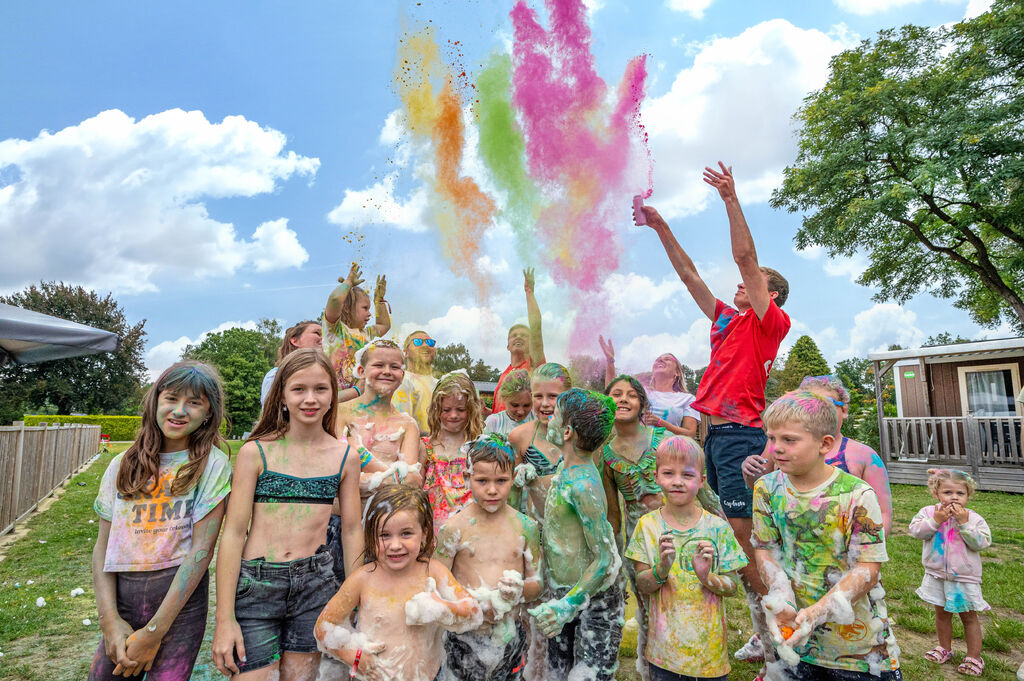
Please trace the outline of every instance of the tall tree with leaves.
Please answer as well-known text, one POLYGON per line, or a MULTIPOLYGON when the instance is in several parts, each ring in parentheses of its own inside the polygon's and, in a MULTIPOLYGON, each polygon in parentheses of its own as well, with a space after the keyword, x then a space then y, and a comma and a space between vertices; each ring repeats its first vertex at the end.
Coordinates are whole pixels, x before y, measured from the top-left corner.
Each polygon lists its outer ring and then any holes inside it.
POLYGON ((25 365, 10 365, 0 368, 0 422, 5 424, 47 404, 53 405, 57 413, 122 414, 134 402, 145 377, 145 369, 142 357, 146 333, 144 329, 145 320, 133 324, 128 321, 123 310, 110 293, 105 296, 79 286, 73 286, 58 282, 42 282, 9 296, 0 296, 2 302, 112 332, 118 336, 119 348, 113 352, 25 365))
POLYGON ((982 326, 995 326, 1005 319, 1024 333, 1024 76, 1024 4, 1016 0, 995 0, 989 12, 950 27, 932 28, 911 26, 880 32, 877 38, 833 57, 827 85, 808 96, 795 117, 800 124, 798 157, 772 198, 772 206, 807 213, 795 240, 800 249, 821 245, 832 257, 865 250, 871 261, 858 283, 879 287, 876 299, 903 302, 922 290, 952 300, 982 326))
POLYGON ((500 376, 500 371, 486 364, 481 358, 474 361, 464 344, 459 343, 446 345, 437 349, 433 365, 433 372, 437 377, 459 369, 465 369, 468 373, 470 378, 475 381, 488 381, 493 382, 498 380, 500 376))
POLYGON ((220 373, 225 386, 225 409, 229 422, 232 436, 237 437, 250 430, 260 411, 260 388, 264 375, 275 364, 277 347, 281 344, 280 325, 274 320, 261 320, 256 331, 234 327, 218 333, 208 334, 198 345, 187 345, 182 354, 182 359, 189 359, 205 362, 216 367, 220 373))
POLYGON ((796 389, 805 376, 819 376, 829 374, 830 370, 827 363, 813 339, 809 336, 803 335, 797 339, 787 356, 784 365, 778 372, 778 390, 783 393, 796 389))

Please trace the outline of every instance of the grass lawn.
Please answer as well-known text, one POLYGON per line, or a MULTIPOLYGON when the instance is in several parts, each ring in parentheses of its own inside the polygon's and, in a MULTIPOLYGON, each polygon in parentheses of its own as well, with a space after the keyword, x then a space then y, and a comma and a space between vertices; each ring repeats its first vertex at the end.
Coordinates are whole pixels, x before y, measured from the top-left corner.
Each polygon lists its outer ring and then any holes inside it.
MULTIPOLYGON (((29 521, 27 534, 6 548, 0 567, 0 681, 79 681, 86 678, 91 657, 100 639, 91 580, 91 553, 97 529, 92 505, 100 477, 111 457, 126 445, 113 445, 114 452, 101 456, 95 464, 68 483, 65 493, 48 510, 29 521), (72 599, 71 589, 84 588, 86 594, 72 599), (39 596, 47 602, 42 608, 34 605, 39 596)), ((1024 530, 1022 526, 1023 496, 998 493, 980 493, 969 506, 985 517, 993 530, 994 546, 984 552, 984 597, 993 607, 992 614, 983 616, 985 679, 1012 681, 1024 655, 1024 530)), ((905 529, 913 515, 931 499, 924 487, 894 486, 895 527, 889 546, 890 562, 882 568, 890 614, 895 620, 897 638, 903 651, 903 676, 910 681, 963 678, 954 671, 964 652, 962 638, 954 641, 955 662, 938 668, 922 659, 923 652, 936 645, 932 610, 913 594, 922 576, 920 561, 921 543, 908 536, 905 529)), ((749 634, 749 620, 744 599, 737 597, 728 600, 730 650, 736 650, 749 634)), ((635 679, 635 633, 627 631, 623 642, 618 679, 635 679)), ((213 602, 211 598, 210 624, 193 679, 223 678, 210 665, 209 640, 212 633, 213 602)), ((750 680, 758 670, 754 665, 735 663, 730 678, 750 680)), ((954 637, 962 637, 962 628, 956 619, 954 637)), ((237 452, 239 442, 232 442, 232 450, 237 452)))

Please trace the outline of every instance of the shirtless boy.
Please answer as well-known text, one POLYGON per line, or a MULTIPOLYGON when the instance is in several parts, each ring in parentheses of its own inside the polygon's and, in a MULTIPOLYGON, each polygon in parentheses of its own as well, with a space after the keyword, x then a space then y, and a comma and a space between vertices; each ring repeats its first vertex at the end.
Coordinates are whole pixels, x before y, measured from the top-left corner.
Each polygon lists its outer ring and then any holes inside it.
POLYGON ((435 559, 449 567, 455 576, 481 604, 486 622, 480 629, 462 634, 447 632, 444 645, 446 658, 444 678, 465 681, 484 679, 495 681, 517 681, 522 677, 527 639, 521 616, 521 605, 538 599, 542 587, 540 535, 537 522, 512 508, 506 501, 512 487, 513 453, 504 437, 493 435, 472 442, 469 453, 471 463, 470 484, 473 501, 460 511, 451 516, 439 532, 435 559))
POLYGON ((560 449, 562 460, 548 490, 544 514, 543 543, 549 600, 530 610, 543 634, 551 639, 548 646, 548 663, 554 678, 575 678, 581 674, 593 681, 610 681, 614 678, 622 634, 624 607, 623 589, 618 579, 621 565, 612 528, 607 519, 607 503, 600 475, 593 461, 595 451, 599 451, 611 433, 616 406, 610 397, 591 391, 572 388, 559 396, 548 429, 547 439, 560 449))

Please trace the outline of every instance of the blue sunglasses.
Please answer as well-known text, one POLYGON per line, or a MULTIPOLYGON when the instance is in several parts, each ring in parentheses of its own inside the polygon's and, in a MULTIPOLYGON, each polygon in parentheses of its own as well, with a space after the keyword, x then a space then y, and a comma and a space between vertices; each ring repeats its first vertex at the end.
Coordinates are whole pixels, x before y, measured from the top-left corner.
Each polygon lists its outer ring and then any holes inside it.
POLYGON ((413 345, 418 347, 423 345, 425 343, 429 347, 434 347, 436 343, 436 340, 429 338, 425 339, 421 338, 415 338, 411 341, 413 345))

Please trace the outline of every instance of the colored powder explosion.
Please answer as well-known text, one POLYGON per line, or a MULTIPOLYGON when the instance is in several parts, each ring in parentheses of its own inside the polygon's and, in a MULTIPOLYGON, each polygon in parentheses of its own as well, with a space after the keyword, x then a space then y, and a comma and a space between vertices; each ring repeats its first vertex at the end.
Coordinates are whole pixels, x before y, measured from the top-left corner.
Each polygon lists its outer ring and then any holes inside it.
POLYGON ((455 275, 467 276, 474 285, 478 299, 482 302, 488 298, 492 280, 478 265, 484 233, 491 222, 495 211, 494 201, 482 191, 473 179, 459 174, 466 140, 461 98, 453 85, 454 73, 441 58, 440 49, 429 27, 415 33, 408 33, 400 45, 395 83, 404 108, 405 124, 415 141, 430 147, 433 152, 434 169, 430 199, 431 214, 439 229, 442 252, 455 275), (434 87, 437 82, 443 82, 440 92, 434 87))
MULTIPOLYGON (((625 184, 631 153, 631 140, 642 135, 638 114, 646 80, 646 59, 642 56, 630 60, 612 105, 608 103, 607 86, 596 72, 586 11, 581 0, 545 0, 551 29, 541 27, 536 12, 522 0, 518 0, 511 13, 515 35, 513 51, 513 102, 521 116, 529 168, 547 198, 539 216, 537 234, 545 249, 543 258, 556 282, 568 285, 576 316, 569 348, 590 344, 607 323, 607 310, 601 289, 606 276, 618 268, 620 247, 615 227, 621 224, 631 195, 637 192, 625 184)), ((651 191, 649 171, 646 195, 651 191)))
MULTIPOLYGON (((475 81, 478 97, 474 110, 479 133, 479 154, 501 196, 500 215, 513 229, 521 258, 528 263, 537 252, 554 279, 569 290, 569 304, 576 312, 569 349, 590 345, 607 324, 608 312, 602 289, 607 276, 618 268, 621 247, 616 230, 626 224, 631 197, 638 192, 648 198, 653 189, 653 166, 645 132, 639 120, 639 107, 645 95, 646 59, 642 56, 630 60, 613 98, 605 81, 596 72, 583 0, 544 0, 551 28, 544 30, 535 10, 518 0, 510 13, 514 29, 513 56, 493 54, 475 81), (629 183, 637 168, 646 169, 646 188, 629 183)), ((444 62, 431 28, 410 34, 400 43, 396 87, 403 104, 406 126, 416 143, 432 150, 436 176, 432 178, 431 209, 440 231, 442 250, 455 274, 467 276, 475 285, 480 302, 486 301, 491 279, 478 267, 482 238, 499 208, 472 178, 459 175, 466 135, 461 99, 453 83, 455 69, 444 62)))

